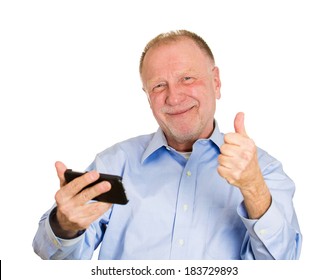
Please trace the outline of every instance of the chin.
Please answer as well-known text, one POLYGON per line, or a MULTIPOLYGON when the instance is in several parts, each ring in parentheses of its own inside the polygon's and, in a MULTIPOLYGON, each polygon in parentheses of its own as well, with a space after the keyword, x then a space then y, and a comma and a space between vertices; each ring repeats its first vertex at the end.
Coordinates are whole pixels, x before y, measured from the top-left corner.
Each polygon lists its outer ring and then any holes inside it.
POLYGON ((176 129, 178 128, 172 129, 170 131, 170 135, 180 143, 193 141, 198 139, 199 134, 200 134, 198 130, 195 129, 195 127, 191 128, 189 128, 183 127, 183 128, 176 129))

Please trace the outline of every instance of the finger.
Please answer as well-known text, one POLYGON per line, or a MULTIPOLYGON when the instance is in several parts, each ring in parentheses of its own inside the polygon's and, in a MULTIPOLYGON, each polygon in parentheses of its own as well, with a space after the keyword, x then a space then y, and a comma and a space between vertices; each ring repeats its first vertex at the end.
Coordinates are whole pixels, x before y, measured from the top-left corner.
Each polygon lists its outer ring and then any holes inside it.
POLYGON ((97 219, 107 211, 109 210, 112 205, 113 204, 101 202, 91 202, 93 203, 86 204, 82 206, 77 206, 72 209, 75 211, 70 211, 69 213, 64 220, 64 225, 68 231, 69 230, 73 231, 82 230, 88 228, 92 222, 93 222, 97 219))
POLYGON ((237 156, 239 151, 240 151, 240 147, 236 145, 230 144, 223 144, 220 148, 220 153, 225 156, 232 157, 233 157, 237 156))
POLYGON ((86 205, 85 206, 84 217, 85 219, 89 219, 92 222, 98 218, 102 215, 112 207, 112 205, 111 203, 101 202, 93 202, 86 205))
POLYGON ((228 133, 224 135, 224 143, 229 144, 240 146, 246 143, 249 138, 242 135, 238 133, 228 133))
POLYGON ((229 175, 231 171, 231 169, 226 167, 222 165, 219 165, 217 168, 218 174, 223 178, 226 180, 227 180, 227 178, 229 175))
POLYGON ((220 176, 223 178, 230 184, 238 187, 238 182, 240 175, 241 174, 237 172, 232 169, 219 165, 221 166, 218 166, 217 170, 220 176))
POLYGON ((244 113, 242 112, 238 112, 240 113, 237 113, 235 118, 234 120, 234 124, 235 132, 242 135, 247 137, 247 135, 244 122, 244 113))
POLYGON ((87 204, 80 209, 79 213, 78 222, 80 229, 85 229, 89 227, 91 223, 92 223, 100 217, 113 206, 109 203, 99 202, 93 202, 88 204, 87 204))
POLYGON ((65 163, 63 163, 59 161, 58 160, 55 164, 55 168, 56 168, 57 175, 60 181, 60 187, 63 187, 65 184, 65 179, 64 174, 67 168, 64 164, 65 163))
POLYGON ((111 188, 111 184, 107 181, 103 181, 91 187, 86 189, 79 193, 76 197, 76 202, 78 205, 82 205, 93 199, 101 194, 106 192, 110 190, 111 188))
POLYGON ((232 169, 234 167, 234 163, 231 157, 222 155, 221 153, 218 157, 219 166, 222 166, 228 169, 232 169))
POLYGON ((99 177, 99 173, 95 171, 90 171, 79 177, 78 177, 70 182, 63 186, 58 193, 59 198, 61 202, 71 199, 79 193, 80 193, 82 189, 86 187, 88 185, 96 181, 99 177))

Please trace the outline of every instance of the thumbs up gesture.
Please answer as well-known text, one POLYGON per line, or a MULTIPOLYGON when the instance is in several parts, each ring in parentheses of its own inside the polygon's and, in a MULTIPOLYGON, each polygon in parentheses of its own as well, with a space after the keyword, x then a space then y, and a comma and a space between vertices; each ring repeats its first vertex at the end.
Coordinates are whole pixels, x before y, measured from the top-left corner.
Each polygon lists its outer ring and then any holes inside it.
POLYGON ((249 138, 246 132, 244 122, 244 113, 239 112, 236 116, 234 122, 234 126, 235 132, 226 134, 224 137, 224 143, 220 149, 221 154, 218 157, 219 165, 217 169, 219 174, 231 184, 239 188, 244 197, 244 199, 249 215, 253 218, 257 218, 265 212, 271 203, 271 196, 263 178, 259 165, 257 155, 257 148, 253 140, 249 138), (257 204, 261 201, 261 207, 259 208, 257 204))
POLYGON ((236 116, 234 122, 235 133, 229 133, 224 136, 224 143, 220 149, 221 154, 219 155, 218 160, 219 164, 218 169, 219 174, 228 181, 228 183, 240 188, 248 188, 260 173, 257 157, 257 149, 253 140, 249 138, 246 132, 244 122, 244 113, 239 112, 236 116))

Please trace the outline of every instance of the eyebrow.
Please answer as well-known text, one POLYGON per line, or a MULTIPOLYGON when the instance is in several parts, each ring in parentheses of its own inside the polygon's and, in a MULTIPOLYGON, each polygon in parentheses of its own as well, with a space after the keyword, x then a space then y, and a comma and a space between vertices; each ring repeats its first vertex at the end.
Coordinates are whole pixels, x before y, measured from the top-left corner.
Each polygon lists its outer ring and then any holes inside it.
MULTIPOLYGON (((188 69, 180 71, 176 71, 174 74, 175 77, 182 77, 188 75, 194 75, 198 73, 198 71, 196 71, 191 68, 188 69)), ((147 82, 150 83, 157 83, 161 81, 166 81, 166 78, 162 77, 158 77, 158 78, 151 79, 147 82)))

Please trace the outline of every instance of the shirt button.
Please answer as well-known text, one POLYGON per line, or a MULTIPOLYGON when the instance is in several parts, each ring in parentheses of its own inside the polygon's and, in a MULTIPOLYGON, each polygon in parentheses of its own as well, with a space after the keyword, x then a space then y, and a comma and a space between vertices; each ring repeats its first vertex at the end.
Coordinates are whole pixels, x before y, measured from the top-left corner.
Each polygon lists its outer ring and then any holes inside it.
POLYGON ((58 248, 60 247, 60 246, 59 242, 55 239, 52 239, 54 245, 58 248))
POLYGON ((184 204, 183 206, 183 210, 186 212, 188 209, 188 204, 184 204))
POLYGON ((262 236, 267 234, 267 230, 265 229, 261 229, 260 231, 259 229, 259 234, 262 235, 262 236))
POLYGON ((183 246, 184 244, 184 240, 183 239, 179 239, 178 242, 179 246, 183 246))
POLYGON ((192 174, 191 171, 188 170, 186 174, 189 178, 192 174))

